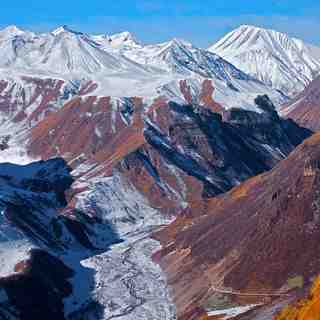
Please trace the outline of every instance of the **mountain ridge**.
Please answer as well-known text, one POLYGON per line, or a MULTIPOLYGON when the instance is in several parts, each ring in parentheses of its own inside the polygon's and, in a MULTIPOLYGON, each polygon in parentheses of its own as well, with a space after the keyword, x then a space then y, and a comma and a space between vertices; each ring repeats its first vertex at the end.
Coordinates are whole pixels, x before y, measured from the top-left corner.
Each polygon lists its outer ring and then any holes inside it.
POLYGON ((175 39, 162 44, 144 46, 136 43, 133 36, 127 32, 110 36, 94 36, 73 30, 67 26, 63 26, 51 32, 43 34, 37 34, 26 31, 15 35, 15 28, 11 28, 12 34, 5 32, 6 36, 0 39, 0 76, 5 81, 8 77, 17 78, 21 75, 36 78, 48 78, 60 80, 66 82, 91 81, 97 84, 96 89, 90 93, 99 96, 139 96, 149 100, 161 96, 165 96, 171 99, 181 100, 180 82, 186 80, 195 91, 201 92, 201 83, 207 79, 211 79, 214 89, 212 98, 225 107, 240 107, 255 110, 254 98, 258 95, 268 94, 277 106, 287 101, 287 96, 244 73, 222 58, 203 49, 198 48, 183 40, 175 39), (113 39, 119 43, 115 46, 109 45, 109 40, 113 39))

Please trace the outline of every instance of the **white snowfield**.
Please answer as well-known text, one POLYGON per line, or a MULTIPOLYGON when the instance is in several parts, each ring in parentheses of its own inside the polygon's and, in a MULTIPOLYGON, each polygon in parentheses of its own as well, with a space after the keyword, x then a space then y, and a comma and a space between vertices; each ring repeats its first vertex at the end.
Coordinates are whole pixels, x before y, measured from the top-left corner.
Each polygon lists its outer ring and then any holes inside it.
POLYGON ((229 33, 219 41, 211 46, 208 50, 219 55, 240 69, 269 85, 290 95, 296 94, 304 89, 316 76, 320 71, 320 48, 314 46, 303 42, 302 40, 290 37, 286 34, 253 26, 244 25, 229 33))

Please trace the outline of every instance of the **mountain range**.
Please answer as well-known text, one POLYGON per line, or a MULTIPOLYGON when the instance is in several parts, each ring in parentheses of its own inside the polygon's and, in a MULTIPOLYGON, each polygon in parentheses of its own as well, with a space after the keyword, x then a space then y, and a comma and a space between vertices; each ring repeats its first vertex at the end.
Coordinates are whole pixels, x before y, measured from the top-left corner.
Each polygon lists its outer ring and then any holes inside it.
POLYGON ((34 33, 10 26, 0 32, 0 318, 12 320, 52 319, 57 320, 104 319, 141 320, 193 320, 220 319, 261 320, 299 316, 306 310, 312 315, 314 298, 306 298, 301 305, 294 302, 306 295, 313 282, 313 291, 317 293, 318 257, 315 248, 318 240, 319 133, 318 108, 320 104, 319 85, 320 49, 284 34, 252 26, 241 26, 208 49, 201 49, 184 40, 176 39, 160 44, 145 45, 129 33, 91 35, 62 26, 49 33, 34 33))

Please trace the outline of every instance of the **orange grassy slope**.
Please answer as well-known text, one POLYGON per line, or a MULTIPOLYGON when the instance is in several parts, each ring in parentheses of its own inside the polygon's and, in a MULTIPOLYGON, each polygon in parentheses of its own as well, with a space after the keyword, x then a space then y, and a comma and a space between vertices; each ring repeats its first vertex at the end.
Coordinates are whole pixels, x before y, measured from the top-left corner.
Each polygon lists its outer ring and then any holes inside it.
POLYGON ((318 277, 313 286, 309 295, 306 299, 298 301, 295 305, 285 308, 274 320, 320 320, 320 277, 318 277))

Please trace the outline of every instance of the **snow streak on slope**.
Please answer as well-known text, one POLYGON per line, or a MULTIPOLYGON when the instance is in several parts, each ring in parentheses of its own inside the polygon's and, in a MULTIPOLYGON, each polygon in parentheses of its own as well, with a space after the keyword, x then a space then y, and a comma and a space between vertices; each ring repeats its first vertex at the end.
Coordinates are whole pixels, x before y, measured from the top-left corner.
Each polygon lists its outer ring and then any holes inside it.
POLYGON ((221 56, 242 70, 271 86, 284 92, 293 95, 303 90, 310 81, 312 81, 320 70, 320 59, 319 48, 306 44, 302 41, 295 38, 291 38, 286 34, 270 30, 244 25, 228 34, 208 50, 221 56))
POLYGON ((222 318, 222 320, 225 320, 232 319, 242 314, 246 313, 257 306, 258 305, 249 305, 245 306, 242 306, 225 309, 219 310, 210 311, 208 312, 208 316, 212 316, 213 317, 218 316, 222 318))

